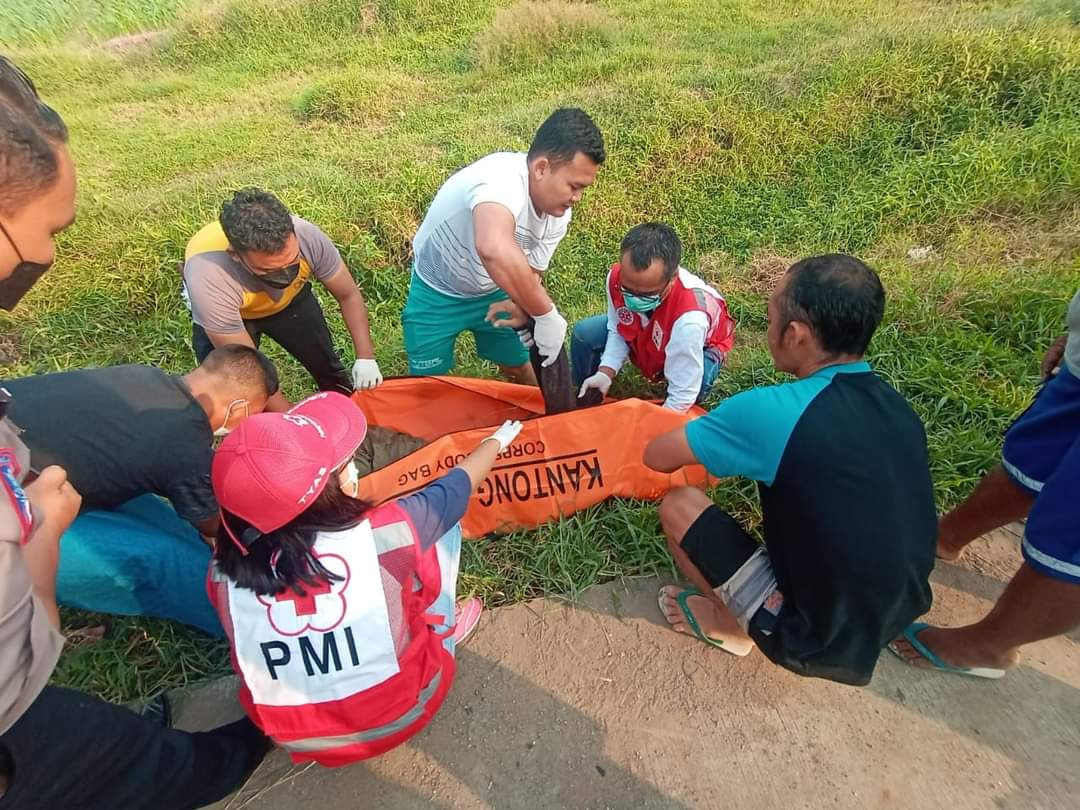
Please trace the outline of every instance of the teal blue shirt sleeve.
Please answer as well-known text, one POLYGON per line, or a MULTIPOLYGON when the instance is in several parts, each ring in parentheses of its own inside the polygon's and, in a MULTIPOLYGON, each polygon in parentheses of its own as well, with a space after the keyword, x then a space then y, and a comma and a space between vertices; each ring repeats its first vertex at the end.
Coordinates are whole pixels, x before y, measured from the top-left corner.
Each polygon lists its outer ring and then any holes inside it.
POLYGON ((690 422, 685 429, 688 443, 695 457, 716 477, 744 477, 770 485, 774 480, 790 436, 806 408, 816 395, 828 385, 831 375, 816 375, 793 383, 755 388, 728 398, 707 414, 690 422))

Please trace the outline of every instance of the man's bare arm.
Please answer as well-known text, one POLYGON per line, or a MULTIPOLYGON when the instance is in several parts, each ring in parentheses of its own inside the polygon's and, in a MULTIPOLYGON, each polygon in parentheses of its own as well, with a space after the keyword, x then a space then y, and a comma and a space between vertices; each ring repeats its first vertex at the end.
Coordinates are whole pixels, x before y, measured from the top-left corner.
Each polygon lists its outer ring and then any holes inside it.
POLYGON ((351 335, 356 359, 370 359, 374 357, 373 343, 371 339, 368 311, 362 294, 345 264, 341 263, 337 271, 323 283, 337 301, 341 309, 343 320, 351 335))
POLYGON ((687 441, 685 427, 680 427, 655 437, 646 447, 644 454, 644 462, 646 466, 659 472, 669 473, 689 465, 701 463, 694 455, 687 441))
POLYGON ((554 304, 515 238, 516 223, 513 214, 499 203, 481 203, 473 211, 476 251, 494 283, 507 293, 526 313, 535 317, 547 314, 554 309, 554 304))

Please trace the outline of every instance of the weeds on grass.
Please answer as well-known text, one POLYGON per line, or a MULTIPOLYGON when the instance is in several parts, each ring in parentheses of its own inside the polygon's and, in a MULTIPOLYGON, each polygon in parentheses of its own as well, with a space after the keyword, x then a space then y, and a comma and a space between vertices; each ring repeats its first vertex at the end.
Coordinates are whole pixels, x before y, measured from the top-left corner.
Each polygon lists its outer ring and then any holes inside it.
MULTIPOLYGON (((487 0, 80 0, 7 0, 0 38, 69 123, 81 183, 79 222, 61 237, 58 263, 12 317, 0 314, 0 373, 7 376, 122 362, 149 362, 180 373, 191 369, 190 324, 174 267, 190 235, 216 216, 221 200, 235 187, 261 184, 332 235, 366 295, 379 363, 388 375, 407 371, 399 320, 407 290, 412 237, 436 189, 450 173, 492 150, 525 149, 537 124, 557 105, 576 104, 587 108, 603 129, 609 156, 596 185, 587 191, 545 282, 570 320, 604 311, 603 279, 626 229, 646 219, 667 219, 685 241, 685 265, 717 283, 739 322, 736 347, 707 405, 745 388, 779 381, 765 348, 765 297, 789 259, 836 249, 860 254, 881 272, 888 295, 886 320, 870 348, 871 363, 909 398, 927 426, 939 504, 956 503, 997 455, 1002 431, 1033 395, 1041 352, 1062 330, 1066 302, 1080 283, 1080 35, 1066 1, 899 5, 881 0, 826 0, 811 4, 645 0, 514 2, 487 0), (102 38, 162 28, 172 33, 146 52, 111 54, 93 44, 102 38), (906 257, 912 246, 931 246, 933 258, 917 264, 906 257)), ((618 500, 570 517, 558 524, 464 546, 461 589, 503 604, 539 594, 574 594, 602 579, 671 570, 652 505, 618 500)), ((228 668, 223 645, 168 623, 123 619, 114 637, 67 653, 57 680, 124 700, 228 668)), ((759 520, 753 484, 724 482, 714 496, 750 526, 759 520)), ((300 398, 312 385, 298 365, 267 341, 287 395, 300 398)), ((467 337, 458 344, 457 374, 493 375, 467 337)), ((622 396, 656 393, 628 369, 612 389, 622 396)), ((347 333, 329 298, 321 293, 339 349, 351 355, 347 333)))
POLYGON ((397 71, 375 70, 366 67, 343 70, 328 81, 315 85, 304 92, 294 104, 295 115, 303 122, 322 121, 334 123, 355 123, 370 127, 384 126, 394 115, 403 115, 406 108, 422 104, 432 88, 419 79, 397 71))
MULTIPOLYGON (((231 672, 226 641, 212 639, 199 632, 167 621, 143 618, 110 617, 111 628, 107 639, 67 648, 53 675, 54 682, 95 693, 108 700, 124 702, 147 698, 176 685, 222 676, 231 672)), ((62 619, 65 627, 81 627, 98 623, 102 617, 62 608, 62 619)))
POLYGON ((0 20, 0 42, 16 43, 24 45, 30 42, 50 43, 74 39, 104 38, 161 28, 172 24, 194 5, 197 0, 78 0, 33 0, 33 2, 5 2, 0 20))
POLYGON ((514 68, 546 61, 569 57, 576 51, 588 48, 604 48, 610 40, 618 24, 616 19, 600 6, 576 0, 519 0, 512 5, 498 10, 491 25, 477 37, 476 46, 477 63, 484 68, 514 68))

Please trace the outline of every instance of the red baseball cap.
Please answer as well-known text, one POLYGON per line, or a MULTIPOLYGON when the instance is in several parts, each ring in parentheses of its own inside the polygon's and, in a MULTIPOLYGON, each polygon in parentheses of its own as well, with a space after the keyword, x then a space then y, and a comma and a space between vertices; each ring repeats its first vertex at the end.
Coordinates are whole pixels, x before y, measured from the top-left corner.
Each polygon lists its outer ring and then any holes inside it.
POLYGON ((247 418, 225 438, 215 454, 212 466, 212 486, 221 508, 241 518, 263 534, 281 528, 306 510, 324 490, 331 473, 352 458, 367 432, 367 421, 362 411, 347 397, 337 392, 322 392, 303 401, 284 413, 260 413, 247 418))

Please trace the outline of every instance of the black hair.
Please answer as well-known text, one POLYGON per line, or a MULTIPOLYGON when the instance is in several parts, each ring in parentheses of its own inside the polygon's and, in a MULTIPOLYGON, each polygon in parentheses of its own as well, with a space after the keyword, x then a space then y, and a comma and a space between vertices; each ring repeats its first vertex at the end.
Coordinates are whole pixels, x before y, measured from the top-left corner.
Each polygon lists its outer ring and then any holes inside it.
POLYGON ((833 355, 847 354, 860 355, 864 354, 875 331, 883 318, 885 306, 885 293, 878 274, 859 259, 843 254, 830 254, 804 259, 791 266, 786 275, 787 281, 779 303, 785 324, 798 319, 808 323, 824 350, 833 355))
POLYGON ((535 135, 527 156, 529 163, 540 157, 547 157, 552 164, 557 165, 572 161, 578 152, 585 154, 594 163, 600 166, 605 160, 606 156, 603 138, 597 126, 590 116, 579 108, 560 108, 551 114, 540 126, 535 135))
POLYGON ((344 494, 338 485, 336 473, 331 475, 323 491, 306 511, 282 528, 263 534, 239 517, 222 508, 222 524, 218 531, 214 555, 219 569, 239 587, 250 589, 261 595, 276 595, 290 587, 303 595, 305 585, 314 586, 324 582, 340 581, 340 577, 325 568, 312 553, 317 534, 322 531, 335 532, 347 530, 361 523, 373 504, 344 494), (248 554, 242 554, 228 534, 226 523, 233 534, 245 544, 248 554))
POLYGON ((219 220, 226 237, 234 250, 241 253, 252 251, 263 253, 275 253, 283 249, 290 234, 294 233, 294 226, 290 212, 279 199, 272 194, 257 188, 246 188, 237 191, 222 205, 219 220))
POLYGON ((227 378, 242 390, 263 395, 268 399, 279 391, 279 378, 275 366, 263 353, 251 347, 238 344, 227 344, 211 350, 199 366, 206 371, 227 378))
POLYGON ((10 212, 54 184, 59 172, 59 159, 56 146, 68 142, 68 133, 66 126, 58 113, 42 101, 29 77, 8 58, 0 56, 0 211, 10 212))
POLYGON ((657 222, 647 222, 636 226, 629 231, 623 239, 620 248, 620 260, 625 253, 630 253, 630 262, 635 270, 645 270, 655 259, 659 259, 664 263, 665 272, 664 277, 666 281, 674 277, 680 265, 682 254, 682 244, 677 234, 671 226, 657 222))

